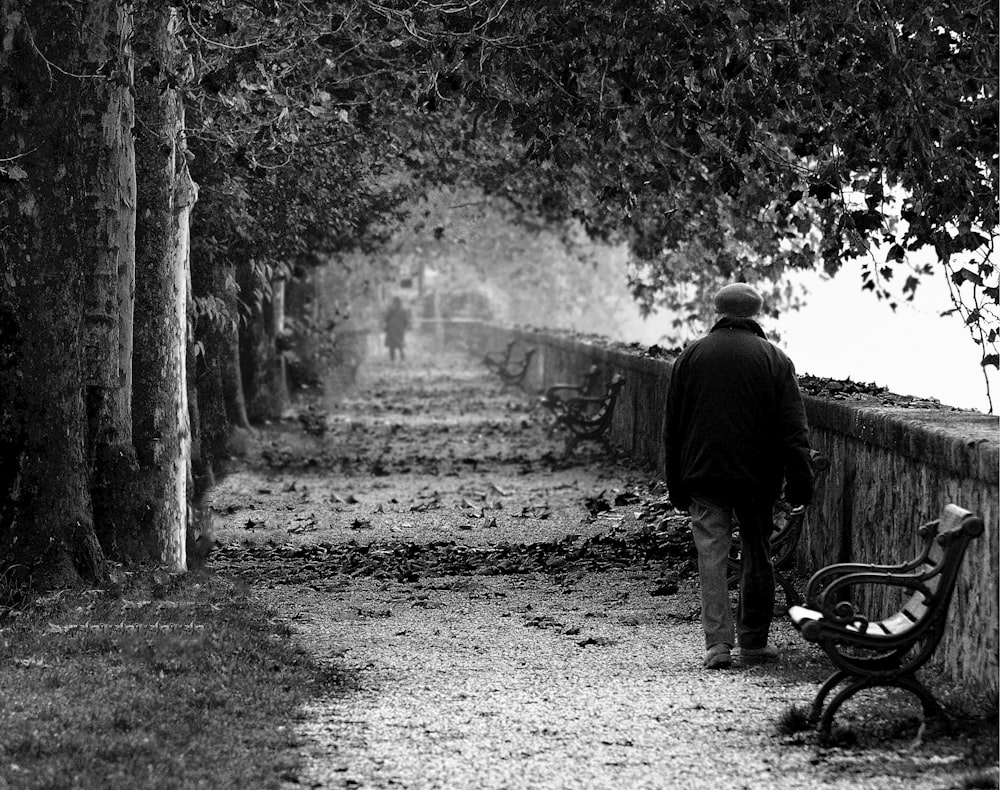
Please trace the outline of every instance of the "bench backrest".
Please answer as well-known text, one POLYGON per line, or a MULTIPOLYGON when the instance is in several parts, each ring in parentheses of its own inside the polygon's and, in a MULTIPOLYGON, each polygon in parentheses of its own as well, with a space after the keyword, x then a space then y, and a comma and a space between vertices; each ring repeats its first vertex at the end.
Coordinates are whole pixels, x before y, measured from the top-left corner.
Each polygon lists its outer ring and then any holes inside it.
POLYGON ((895 614, 878 623, 878 627, 889 634, 901 633, 916 626, 926 627, 943 626, 965 552, 971 540, 983 533, 984 527, 982 520, 952 503, 945 507, 940 519, 921 528, 926 543, 922 561, 913 573, 914 591, 895 614))
POLYGON ((522 372, 526 371, 532 359, 537 351, 537 348, 530 348, 526 351, 521 363, 521 370, 518 372, 522 372))
POLYGON ((616 401, 625 383, 625 378, 618 374, 615 374, 612 379, 604 396, 600 411, 594 416, 601 419, 610 420, 613 412, 616 401))
POLYGON ((564 417, 564 421, 578 431, 581 429, 588 432, 602 431, 610 425, 616 401, 625 383, 625 379, 619 374, 615 374, 612 378, 605 393, 602 397, 593 396, 571 398, 566 403, 568 412, 564 417))
POLYGON ((598 366, 593 364, 583 378, 580 387, 580 393, 584 396, 590 396, 593 392, 599 381, 601 372, 598 366))

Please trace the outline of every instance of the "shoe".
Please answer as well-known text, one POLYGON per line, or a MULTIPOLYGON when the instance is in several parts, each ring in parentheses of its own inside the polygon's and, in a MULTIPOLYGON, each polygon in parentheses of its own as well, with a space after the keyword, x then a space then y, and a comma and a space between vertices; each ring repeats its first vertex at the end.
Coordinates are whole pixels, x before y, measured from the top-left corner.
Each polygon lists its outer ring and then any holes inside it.
POLYGON ((703 664, 703 668, 708 669, 726 669, 730 667, 732 663, 731 652, 731 646, 724 643, 718 643, 709 647, 703 664))
POLYGON ((770 643, 760 648, 741 648, 740 653, 741 659, 746 663, 762 663, 777 662, 780 658, 780 650, 774 645, 770 643))

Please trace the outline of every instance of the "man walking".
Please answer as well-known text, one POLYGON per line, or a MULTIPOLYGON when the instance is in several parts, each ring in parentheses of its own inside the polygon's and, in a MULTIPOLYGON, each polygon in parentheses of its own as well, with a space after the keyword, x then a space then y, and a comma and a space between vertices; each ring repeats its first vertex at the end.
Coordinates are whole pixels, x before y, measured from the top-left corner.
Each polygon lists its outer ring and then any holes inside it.
POLYGON ((701 595, 701 616, 707 648, 704 668, 723 669, 732 665, 731 652, 737 637, 743 663, 779 660, 779 650, 768 641, 775 597, 774 571, 771 559, 770 536, 774 528, 773 508, 785 484, 785 497, 792 505, 807 504, 812 496, 813 476, 807 422, 792 360, 768 340, 754 318, 762 308, 763 298, 749 285, 738 283, 725 286, 715 295, 715 307, 720 316, 708 335, 689 345, 675 361, 669 386, 663 436, 666 458, 666 477, 672 503, 678 510, 689 510, 698 560, 701 595), (742 547, 742 565, 735 630, 727 583, 727 563, 734 521, 738 522, 742 547))

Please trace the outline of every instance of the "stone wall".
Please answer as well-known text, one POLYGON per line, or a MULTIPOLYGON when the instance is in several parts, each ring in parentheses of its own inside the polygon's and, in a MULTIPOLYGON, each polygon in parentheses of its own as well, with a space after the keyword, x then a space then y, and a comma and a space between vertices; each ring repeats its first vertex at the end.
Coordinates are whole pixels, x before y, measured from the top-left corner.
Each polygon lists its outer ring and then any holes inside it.
MULTIPOLYGON (((916 527, 939 516, 943 506, 951 501, 983 517, 986 533, 970 545, 950 612, 949 627, 935 657, 938 670, 976 695, 995 700, 997 692, 1000 603, 1000 546, 998 542, 1000 455, 997 417, 943 407, 910 408, 882 405, 877 398, 834 399, 806 396, 812 444, 831 460, 830 469, 821 474, 800 547, 799 566, 810 570, 843 560, 884 563, 908 560, 917 553, 916 527)), ((515 358, 528 346, 538 348, 527 385, 538 392, 557 382, 579 383, 592 364, 600 366, 606 380, 618 372, 627 379, 613 420, 611 442, 620 450, 662 472, 660 431, 666 390, 672 367, 671 357, 652 358, 644 348, 533 331, 470 322, 449 326, 448 337, 461 339, 473 355, 502 350, 510 340, 517 340, 515 358)), ((863 605, 895 609, 896 599, 866 600, 863 605)))

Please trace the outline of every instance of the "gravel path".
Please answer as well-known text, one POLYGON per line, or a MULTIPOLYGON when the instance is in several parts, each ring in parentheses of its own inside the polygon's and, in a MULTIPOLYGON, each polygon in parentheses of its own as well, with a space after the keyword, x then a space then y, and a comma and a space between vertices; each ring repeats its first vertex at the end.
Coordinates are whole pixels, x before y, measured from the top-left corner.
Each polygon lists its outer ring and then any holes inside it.
POLYGON ((558 437, 548 441, 530 399, 503 391, 465 360, 419 357, 404 369, 371 363, 354 396, 340 403, 307 406, 327 430, 302 431, 294 420, 263 435, 257 454, 224 481, 215 496, 223 567, 243 576, 308 650, 346 679, 343 688, 299 711, 295 726, 305 740, 303 773, 288 788, 704 788, 959 788, 982 759, 967 739, 932 737, 914 750, 913 706, 907 698, 872 699, 845 714, 857 742, 837 747, 820 745, 812 733, 780 733, 778 723, 791 705, 807 705, 827 670, 824 660, 779 618, 773 639, 785 651, 780 665, 702 671, 703 645, 688 546, 680 548, 669 537, 687 522, 662 510, 662 493, 647 473, 600 459, 561 462, 558 437), (497 556, 509 564, 498 574, 497 556))

